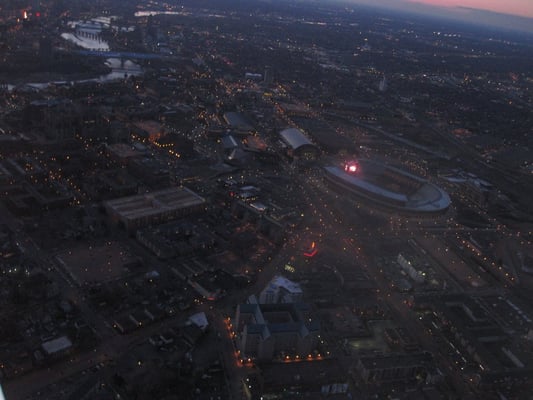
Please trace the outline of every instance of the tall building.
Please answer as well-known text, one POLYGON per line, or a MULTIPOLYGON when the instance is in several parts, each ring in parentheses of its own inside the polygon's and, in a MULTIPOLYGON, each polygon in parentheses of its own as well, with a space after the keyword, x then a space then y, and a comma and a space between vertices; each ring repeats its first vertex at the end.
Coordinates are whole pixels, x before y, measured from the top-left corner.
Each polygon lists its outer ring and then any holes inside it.
POLYGON ((264 72, 264 83, 268 85, 273 83, 273 74, 272 69, 270 66, 266 66, 264 72))
POLYGON ((314 160, 318 158, 320 154, 319 148, 313 144, 303 131, 297 128, 289 127, 279 132, 282 141, 287 147, 287 154, 294 158, 305 160, 314 160))
POLYGON ((262 361, 269 361, 284 354, 304 358, 309 356, 317 348, 320 329, 319 321, 312 318, 310 306, 302 303, 272 304, 255 304, 242 304, 238 306, 234 320, 237 337, 237 345, 243 358, 252 358, 262 361))
POLYGON ((380 82, 378 87, 379 89, 379 91, 384 92, 387 90, 388 86, 387 80, 385 76, 383 76, 382 80, 380 82))

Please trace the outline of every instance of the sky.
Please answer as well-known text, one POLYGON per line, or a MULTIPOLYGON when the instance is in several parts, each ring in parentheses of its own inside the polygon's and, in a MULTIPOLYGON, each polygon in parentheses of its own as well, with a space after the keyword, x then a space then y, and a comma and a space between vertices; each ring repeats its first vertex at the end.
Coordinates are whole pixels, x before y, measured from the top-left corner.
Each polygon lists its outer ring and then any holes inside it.
POLYGON ((404 11, 455 19, 455 20, 481 24, 533 33, 533 0, 350 0, 354 3, 363 4, 374 7, 404 11))
POLYGON ((444 7, 456 7, 476 9, 495 12, 499 13, 516 15, 520 16, 533 18, 533 0, 402 0, 414 3, 421 3, 444 7))

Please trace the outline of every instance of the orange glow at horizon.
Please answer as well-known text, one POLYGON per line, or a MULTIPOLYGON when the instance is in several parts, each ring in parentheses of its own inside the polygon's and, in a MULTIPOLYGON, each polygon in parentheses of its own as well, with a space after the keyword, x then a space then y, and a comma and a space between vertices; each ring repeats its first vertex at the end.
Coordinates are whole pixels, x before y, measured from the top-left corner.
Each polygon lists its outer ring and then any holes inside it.
POLYGON ((500 0, 406 0, 411 3, 419 3, 433 6, 444 7, 462 7, 489 11, 520 16, 533 18, 533 0, 508 0, 504 1, 500 0))

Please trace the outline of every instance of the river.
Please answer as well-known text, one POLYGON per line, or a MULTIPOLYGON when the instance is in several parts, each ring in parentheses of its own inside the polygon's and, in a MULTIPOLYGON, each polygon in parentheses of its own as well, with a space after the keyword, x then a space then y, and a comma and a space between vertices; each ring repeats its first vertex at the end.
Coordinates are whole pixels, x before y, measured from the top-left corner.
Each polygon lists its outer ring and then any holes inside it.
MULTIPOLYGON (((16 85, 12 84, 7 84, 7 89, 10 91, 14 89, 24 87, 36 90, 43 90, 50 86, 65 85, 72 86, 80 83, 95 82, 104 83, 129 77, 142 75, 143 71, 140 65, 128 59, 113 57, 106 58, 105 64, 112 70, 107 74, 98 76, 94 78, 71 80, 57 80, 45 82, 30 82, 20 83, 16 85)), ((109 46, 107 42, 100 39, 100 33, 103 26, 99 21, 91 21, 88 23, 79 21, 68 24, 76 27, 76 33, 64 33, 60 35, 65 40, 70 41, 85 49, 100 52, 109 50, 109 46)))

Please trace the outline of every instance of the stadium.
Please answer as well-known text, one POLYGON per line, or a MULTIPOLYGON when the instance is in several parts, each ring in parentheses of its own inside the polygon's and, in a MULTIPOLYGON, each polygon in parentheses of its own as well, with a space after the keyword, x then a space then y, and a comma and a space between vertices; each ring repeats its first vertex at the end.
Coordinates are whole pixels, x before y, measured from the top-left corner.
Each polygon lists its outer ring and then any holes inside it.
POLYGON ((404 213, 421 215, 445 213, 451 203, 450 198, 446 192, 428 181, 398 168, 371 160, 364 159, 345 163, 343 167, 331 166, 324 167, 324 175, 325 181, 335 188, 352 195, 360 200, 366 200, 379 207, 404 213))

